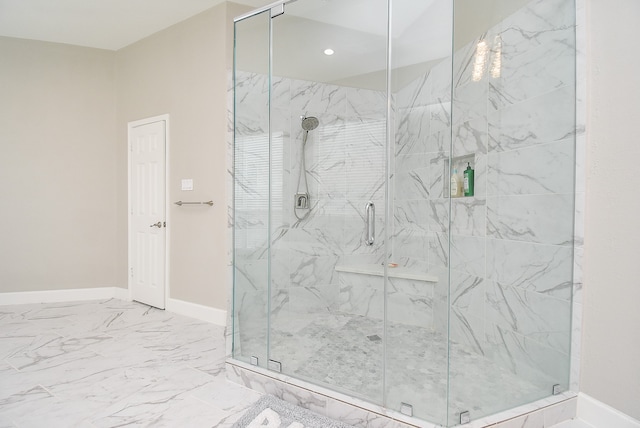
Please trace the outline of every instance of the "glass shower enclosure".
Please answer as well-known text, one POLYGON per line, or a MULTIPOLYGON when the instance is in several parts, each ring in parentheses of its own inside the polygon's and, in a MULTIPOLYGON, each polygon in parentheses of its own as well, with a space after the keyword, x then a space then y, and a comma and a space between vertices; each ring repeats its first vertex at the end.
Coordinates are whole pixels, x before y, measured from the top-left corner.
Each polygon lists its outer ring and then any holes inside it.
POLYGON ((233 358, 439 425, 451 426, 528 403, 569 388, 574 227, 575 127, 575 6, 572 0, 297 0, 258 10, 236 19, 234 69, 234 211, 233 358))

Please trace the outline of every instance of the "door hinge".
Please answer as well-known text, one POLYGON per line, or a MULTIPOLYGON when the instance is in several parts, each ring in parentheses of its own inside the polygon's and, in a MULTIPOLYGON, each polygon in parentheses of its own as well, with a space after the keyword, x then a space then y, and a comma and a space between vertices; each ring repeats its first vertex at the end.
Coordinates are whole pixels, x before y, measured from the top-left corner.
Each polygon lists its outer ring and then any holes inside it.
POLYGON ((270 13, 270 18, 272 18, 272 19, 285 13, 285 8, 284 3, 279 5, 278 5, 271 8, 270 13))
POLYGON ((133 278, 134 275, 133 268, 132 266, 130 269, 130 276, 133 278))

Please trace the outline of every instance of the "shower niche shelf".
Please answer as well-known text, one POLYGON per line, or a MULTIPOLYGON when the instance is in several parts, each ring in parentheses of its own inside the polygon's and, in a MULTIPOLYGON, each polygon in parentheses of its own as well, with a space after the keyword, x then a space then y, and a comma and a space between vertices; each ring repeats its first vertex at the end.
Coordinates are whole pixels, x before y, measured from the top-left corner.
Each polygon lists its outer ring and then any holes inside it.
MULTIPOLYGON (((389 278, 395 278, 420 281, 433 283, 437 283, 438 279, 436 276, 425 273, 415 271, 408 268, 400 267, 389 267, 387 270, 387 274, 389 278)), ((384 276, 384 269, 383 265, 373 264, 360 264, 356 265, 335 265, 335 271, 340 272, 351 273, 375 276, 384 276)))
POLYGON ((450 186, 452 173, 454 169, 458 171, 459 179, 463 182, 463 172, 469 162, 471 167, 475 170, 476 161, 475 158, 475 154, 466 154, 468 155, 457 156, 450 159, 446 159, 444 162, 444 167, 443 176, 446 178, 443 180, 444 186, 444 195, 447 197, 451 197, 455 199, 469 198, 474 196, 467 196, 463 195, 459 196, 451 196, 450 186))

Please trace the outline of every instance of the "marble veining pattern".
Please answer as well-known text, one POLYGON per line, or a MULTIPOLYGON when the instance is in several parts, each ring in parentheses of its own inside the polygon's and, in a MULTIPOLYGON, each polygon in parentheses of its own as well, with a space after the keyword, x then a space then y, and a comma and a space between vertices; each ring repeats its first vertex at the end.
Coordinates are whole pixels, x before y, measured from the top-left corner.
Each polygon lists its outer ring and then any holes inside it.
POLYGON ((0 427, 46 426, 50 427, 189 426, 230 427, 261 394, 226 380, 224 366, 225 357, 224 328, 173 314, 137 303, 112 299, 108 300, 66 303, 0 306, 0 427))

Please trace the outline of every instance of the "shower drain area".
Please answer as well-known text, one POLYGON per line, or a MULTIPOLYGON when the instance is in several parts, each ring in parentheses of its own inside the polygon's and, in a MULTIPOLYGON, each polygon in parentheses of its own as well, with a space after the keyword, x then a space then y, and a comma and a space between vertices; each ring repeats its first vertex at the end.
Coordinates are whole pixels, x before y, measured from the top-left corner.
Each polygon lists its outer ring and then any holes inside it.
POLYGON ((382 341, 382 339, 379 335, 375 334, 374 335, 370 335, 366 337, 371 341, 375 342, 380 341, 382 341))
POLYGON ((505 364, 500 365, 455 343, 448 347, 446 337, 430 329, 400 324, 387 324, 385 329, 382 320, 336 313, 321 313, 288 319, 281 317, 274 323, 270 337, 272 358, 282 363, 282 372, 374 403, 386 402, 386 407, 400 410, 402 403, 413 403, 414 416, 427 420, 446 421, 447 397, 449 397, 449 409, 480 409, 486 414, 499 412, 516 397, 531 396, 532 400, 539 399, 541 390, 548 390, 553 383, 545 373, 539 373, 532 381, 524 379, 511 372, 505 364), (385 336, 376 332, 385 331, 385 336), (387 395, 383 397, 383 386, 387 395))

